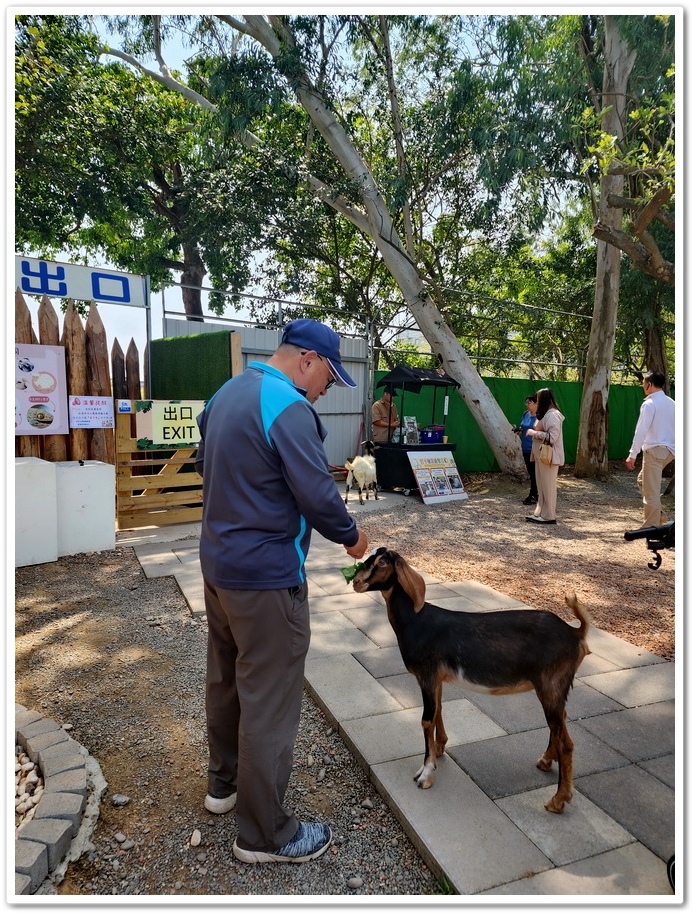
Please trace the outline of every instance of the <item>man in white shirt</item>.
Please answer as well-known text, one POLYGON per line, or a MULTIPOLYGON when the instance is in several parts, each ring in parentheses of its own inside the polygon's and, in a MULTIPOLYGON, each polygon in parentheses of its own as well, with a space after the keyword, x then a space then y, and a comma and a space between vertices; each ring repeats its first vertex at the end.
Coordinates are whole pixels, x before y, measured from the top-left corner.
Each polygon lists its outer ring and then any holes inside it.
POLYGON ((643 496, 644 527, 666 524, 667 519, 661 508, 661 495, 662 471, 675 457, 675 402, 664 393, 665 378, 663 374, 658 372, 650 372, 643 380, 642 385, 646 396, 641 408, 633 440, 626 464, 630 471, 635 468, 635 461, 639 451, 643 453, 642 467, 637 480, 643 496))

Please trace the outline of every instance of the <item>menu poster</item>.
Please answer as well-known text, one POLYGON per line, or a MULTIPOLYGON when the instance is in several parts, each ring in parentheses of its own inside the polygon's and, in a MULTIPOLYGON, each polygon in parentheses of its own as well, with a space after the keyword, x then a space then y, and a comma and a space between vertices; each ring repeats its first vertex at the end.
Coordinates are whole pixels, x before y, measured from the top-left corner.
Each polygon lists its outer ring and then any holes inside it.
POLYGON ((15 347, 15 435, 43 435, 68 434, 68 420, 67 392, 64 347, 17 343, 15 347))
POLYGON ((438 503, 453 500, 469 499, 465 490, 451 451, 427 451, 425 452, 408 452, 408 457, 423 500, 425 504, 438 503))

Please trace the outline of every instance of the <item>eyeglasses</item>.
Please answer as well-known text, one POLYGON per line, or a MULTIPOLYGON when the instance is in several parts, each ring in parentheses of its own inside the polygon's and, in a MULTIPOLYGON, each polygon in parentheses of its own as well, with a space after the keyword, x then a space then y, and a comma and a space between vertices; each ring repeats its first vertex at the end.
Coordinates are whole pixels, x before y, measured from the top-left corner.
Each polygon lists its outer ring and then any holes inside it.
MULTIPOLYGON (((325 391, 329 390, 336 382, 336 378, 331 367, 327 361, 327 366, 329 369, 330 377, 323 389, 325 391)), ((324 362, 324 358, 319 354, 317 352, 317 355, 322 362, 324 362)))

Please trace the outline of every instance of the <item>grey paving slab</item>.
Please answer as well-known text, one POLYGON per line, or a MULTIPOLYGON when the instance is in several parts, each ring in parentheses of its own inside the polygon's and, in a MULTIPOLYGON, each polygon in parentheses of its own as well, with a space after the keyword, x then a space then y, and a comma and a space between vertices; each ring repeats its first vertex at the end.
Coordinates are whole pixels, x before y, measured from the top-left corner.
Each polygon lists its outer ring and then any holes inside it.
POLYGON ((557 895, 583 897, 587 898, 627 896, 656 897, 673 895, 664 862, 640 843, 635 842, 616 849, 531 876, 483 892, 482 896, 519 896, 528 895, 548 898, 557 895))
POLYGON ((320 595, 313 598, 310 602, 310 615, 331 611, 344 611, 348 608, 361 607, 375 607, 375 600, 368 594, 360 595, 352 591, 350 594, 337 596, 338 595, 320 595))
POLYGON ((637 707, 675 698, 675 668, 673 664, 665 663, 592 675, 583 678, 583 682, 627 707, 637 707))
MULTIPOLYGON (((542 707, 535 693, 531 691, 525 693, 494 696, 467 689, 466 694, 468 699, 500 725, 508 733, 523 731, 543 726, 546 722, 542 707)), ((566 711, 569 720, 591 716, 622 709, 621 705, 580 682, 576 681, 567 701, 566 711)))
MULTIPOLYGON (((536 762, 548 746, 549 732, 546 727, 457 746, 450 742, 447 747, 447 753, 491 798, 498 798, 523 792, 542 787, 554 789, 558 781, 558 768, 555 764, 549 772, 537 769, 536 762)), ((573 766, 575 777, 604 770, 625 767, 629 762, 625 757, 609 747, 576 722, 568 729, 574 743, 573 766)))
POLYGON ((139 544, 134 546, 134 550, 146 577, 151 578, 175 574, 174 570, 182 564, 172 550, 171 544, 165 543, 153 543, 151 544, 139 544))
POLYGON ((546 787, 498 799, 496 803, 521 831, 556 865, 563 865, 631 843, 634 838, 629 832, 579 791, 577 785, 572 802, 566 805, 562 814, 551 814, 543 806, 549 799, 549 791, 546 787))
POLYGON ((352 631, 355 629, 352 623, 339 610, 317 613, 311 615, 311 628, 312 634, 329 631, 343 630, 344 631, 352 631))
POLYGON ((675 741, 674 701, 665 702, 625 710, 594 717, 583 722, 585 728, 633 762, 637 762, 665 755, 674 751, 675 741))
POLYGON ((179 568, 174 572, 174 576, 186 600, 192 615, 197 618, 204 617, 206 612, 205 607, 203 578, 199 566, 194 567, 188 564, 179 564, 179 568))
POLYGON ((334 629, 326 629, 313 632, 307 656, 307 661, 324 656, 341 655, 355 651, 362 651, 373 648, 376 644, 360 631, 354 628, 340 630, 334 629))
POLYGON ((364 652, 354 652, 355 657, 373 677, 378 678, 406 673, 406 669, 398 646, 378 647, 364 652))
POLYGON ((399 709, 397 701, 377 683, 352 655, 344 653, 333 655, 315 656, 307 659, 305 667, 305 678, 309 688, 320 704, 335 722, 340 723, 344 720, 377 714, 399 709))
POLYGON ((649 773, 674 790, 676 786, 675 761, 675 754, 672 753, 645 761, 641 761, 637 765, 642 769, 649 773))
POLYGON ((579 678, 591 675, 604 673, 609 671, 618 670, 619 666, 607 659, 593 653, 586 655, 577 671, 576 676, 579 678))
MULTIPOLYGON (((320 587, 326 594, 343 596, 349 594, 356 594, 351 586, 346 581, 344 576, 338 566, 327 564, 324 568, 311 567, 306 570, 308 580, 320 587)), ((354 561, 346 555, 343 567, 348 567, 353 565, 354 561)))
MULTIPOLYGON (((496 590, 490 587, 472 580, 465 580, 454 582, 446 582, 446 587, 457 595, 462 596, 474 606, 473 610, 498 610, 518 608, 527 608, 531 606, 519 600, 496 590)), ((443 606, 450 606, 443 603, 438 601, 443 606)))
POLYGON ((614 663, 619 667, 637 667, 656 664, 668 664, 665 659, 623 640, 608 632, 591 626, 588 633, 588 642, 591 652, 614 663))
POLYGON ((396 635, 388 619, 384 602, 380 604, 352 606, 345 607, 342 612, 357 628, 368 636, 377 647, 392 647, 397 645, 396 635))
MULTIPOLYGON (((423 704, 421 690, 414 675, 407 672, 402 674, 380 678, 380 682, 399 702, 405 708, 417 707, 421 709, 423 704)), ((455 683, 444 683, 442 693, 443 701, 448 701, 456 699, 467 699, 468 695, 464 688, 455 683)))
POLYGON ((199 543, 194 544, 196 545, 180 547, 172 544, 172 553, 183 563, 200 563, 200 556, 199 543))
POLYGON ((372 777, 380 792, 387 800, 421 855, 437 875, 445 874, 458 894, 477 894, 487 889, 551 867, 549 860, 445 754, 439 761, 435 784, 428 790, 419 789, 412 777, 420 762, 420 756, 380 763, 371 768, 372 777))
MULTIPOLYGON (((357 754, 369 764, 374 764, 419 753, 423 756, 424 744, 420 708, 404 709, 398 707, 398 711, 343 722, 342 727, 345 738, 357 754)), ((504 733, 498 726, 466 700, 454 700, 443 704, 443 718, 450 743, 454 745, 496 736, 504 733)))
POLYGON ((619 770, 613 770, 582 777, 576 780, 576 788, 629 830, 633 836, 666 861, 675 851, 675 791, 636 765, 630 765, 619 770))

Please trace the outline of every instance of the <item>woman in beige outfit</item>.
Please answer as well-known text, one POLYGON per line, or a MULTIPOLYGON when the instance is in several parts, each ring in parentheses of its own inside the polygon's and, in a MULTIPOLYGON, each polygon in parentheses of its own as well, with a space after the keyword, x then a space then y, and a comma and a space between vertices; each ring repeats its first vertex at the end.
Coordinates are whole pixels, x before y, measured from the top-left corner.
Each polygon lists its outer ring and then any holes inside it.
POLYGON ((537 392, 537 418, 533 429, 527 430, 527 435, 533 438, 531 459, 535 464, 538 498, 534 514, 526 517, 526 521, 539 524, 556 524, 557 481, 559 468, 565 461, 562 430, 564 418, 557 406, 551 389, 543 388, 537 392), (552 463, 548 465, 540 461, 541 446, 546 440, 547 434, 553 449, 552 463))

